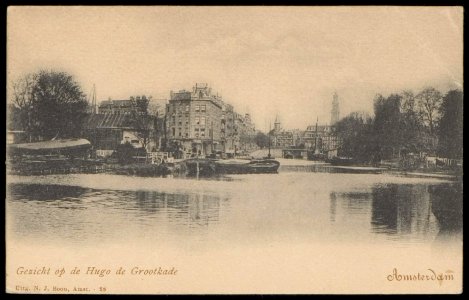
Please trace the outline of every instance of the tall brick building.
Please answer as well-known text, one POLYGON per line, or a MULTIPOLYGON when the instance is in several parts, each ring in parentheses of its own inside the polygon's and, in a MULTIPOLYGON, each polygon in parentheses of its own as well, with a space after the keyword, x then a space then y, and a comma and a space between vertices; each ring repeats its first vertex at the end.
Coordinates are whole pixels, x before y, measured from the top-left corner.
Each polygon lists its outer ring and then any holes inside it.
POLYGON ((167 105, 166 116, 168 139, 178 144, 185 153, 194 153, 202 155, 206 155, 218 150, 222 150, 222 138, 221 134, 222 122, 222 114, 223 102, 219 96, 213 94, 207 84, 196 84, 191 91, 182 90, 178 92, 170 91, 170 99, 167 105))
POLYGON ((191 91, 183 90, 176 92, 170 91, 170 100, 166 107, 166 120, 167 136, 169 141, 178 145, 179 149, 187 156, 192 155, 208 155, 214 152, 233 152, 239 149, 246 149, 251 148, 250 138, 246 138, 247 135, 254 136, 255 131, 249 115, 242 116, 234 111, 233 106, 224 102, 219 94, 214 94, 209 86, 205 83, 197 83, 191 91))

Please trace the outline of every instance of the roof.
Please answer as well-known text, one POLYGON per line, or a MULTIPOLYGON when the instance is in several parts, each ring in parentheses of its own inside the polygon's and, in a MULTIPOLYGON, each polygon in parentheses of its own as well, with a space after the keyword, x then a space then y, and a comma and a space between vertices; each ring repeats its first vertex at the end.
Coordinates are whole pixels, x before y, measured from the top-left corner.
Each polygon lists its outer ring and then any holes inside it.
POLYGON ((32 143, 13 144, 9 145, 10 148, 16 150, 34 151, 63 150, 68 150, 86 148, 90 148, 91 144, 88 140, 84 139, 62 139, 58 140, 54 140, 32 143))
MULTIPOLYGON (((330 131, 333 127, 334 126, 326 125, 317 125, 317 128, 318 132, 325 131, 330 131)), ((316 131, 316 125, 308 125, 306 131, 316 131)))
POLYGON ((87 119, 85 123, 85 127, 94 129, 97 128, 126 128, 130 127, 131 122, 130 115, 122 114, 90 114, 87 119))
MULTIPOLYGON (((128 114, 115 114, 107 113, 105 114, 90 114, 86 120, 85 124, 85 128, 89 129, 108 128, 125 128, 132 129, 134 123, 133 116, 128 114)), ((147 117, 146 122, 151 122, 147 128, 151 128, 153 124, 150 117, 147 117)), ((144 118, 144 116, 140 116, 140 118, 144 118)))
POLYGON ((108 106, 110 105, 116 107, 121 107, 132 106, 132 101, 127 99, 125 100, 105 100, 100 102, 99 107, 108 106))

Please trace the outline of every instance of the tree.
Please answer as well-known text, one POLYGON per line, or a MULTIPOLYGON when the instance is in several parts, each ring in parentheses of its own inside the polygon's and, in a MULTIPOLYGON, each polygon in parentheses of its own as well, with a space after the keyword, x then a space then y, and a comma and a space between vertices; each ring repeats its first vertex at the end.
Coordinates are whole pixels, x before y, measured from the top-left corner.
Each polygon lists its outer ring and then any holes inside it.
POLYGON ((438 152, 443 157, 459 159, 463 157, 463 92, 459 90, 450 90, 444 97, 440 109, 441 119, 439 125, 439 131, 438 129, 439 139, 438 152))
POLYGON ((19 127, 24 130, 28 134, 30 143, 33 138, 32 134, 34 121, 31 118, 33 106, 33 94, 32 96, 33 87, 36 83, 38 74, 27 74, 12 84, 13 94, 12 103, 9 107, 8 115, 9 123, 13 127, 19 127))
POLYGON ((439 113, 438 115, 440 105, 442 101, 442 97, 441 93, 437 90, 431 87, 429 87, 420 92, 416 97, 420 116, 423 121, 429 129, 430 134, 433 135, 435 132, 435 126, 438 119, 439 113))
POLYGON ((81 136, 84 120, 86 116, 87 102, 84 94, 78 84, 71 75, 63 72, 47 71, 42 70, 37 73, 27 75, 13 83, 13 97, 12 101, 18 111, 17 116, 24 129, 29 136, 30 141, 45 140, 53 138, 69 138, 81 136))
POLYGON ((425 139, 424 138, 427 134, 424 130, 424 125, 419 117, 419 113, 417 108, 415 95, 412 91, 406 90, 400 94, 401 98, 401 116, 400 120, 401 142, 401 148, 404 152, 404 154, 409 153, 415 153, 423 150, 428 151, 431 149, 426 149, 425 139))
POLYGON ((254 140, 257 146, 259 146, 261 149, 269 146, 269 136, 260 131, 259 130, 254 138, 254 140))
POLYGON ((365 113, 357 112, 353 112, 336 123, 336 132, 341 140, 340 155, 348 157, 353 157, 356 161, 367 162, 373 161, 374 145, 371 136, 372 119, 365 113))
POLYGON ((387 98, 382 97, 384 96, 379 95, 375 97, 374 106, 375 115, 373 127, 373 132, 378 152, 380 158, 391 158, 396 156, 396 152, 399 156, 400 148, 403 139, 401 129, 401 116, 400 112, 401 100, 401 96, 396 94, 392 94, 387 98))
POLYGON ((144 94, 143 96, 131 97, 130 98, 133 107, 131 113, 131 117, 129 125, 133 127, 137 133, 137 136, 141 139, 143 148, 146 149, 149 142, 150 132, 155 123, 154 117, 149 114, 148 109, 149 104, 151 96, 147 98, 144 94))

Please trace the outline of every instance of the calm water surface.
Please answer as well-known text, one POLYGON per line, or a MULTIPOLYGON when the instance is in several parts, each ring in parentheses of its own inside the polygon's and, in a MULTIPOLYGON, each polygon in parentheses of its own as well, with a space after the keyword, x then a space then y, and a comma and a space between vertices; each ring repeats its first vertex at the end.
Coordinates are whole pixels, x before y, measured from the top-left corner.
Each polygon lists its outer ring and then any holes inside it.
POLYGON ((431 179, 406 178, 381 174, 355 174, 300 172, 282 172, 278 174, 254 175, 237 175, 219 180, 158 178, 143 178, 106 174, 14 177, 8 181, 7 225, 12 239, 45 244, 80 245, 84 247, 95 244, 145 242, 150 246, 169 245, 202 250, 207 247, 235 247, 240 244, 265 245, 276 242, 289 243, 331 243, 355 241, 365 243, 387 243, 401 247, 418 244, 427 245, 449 237, 460 236, 462 229, 462 183, 431 179))

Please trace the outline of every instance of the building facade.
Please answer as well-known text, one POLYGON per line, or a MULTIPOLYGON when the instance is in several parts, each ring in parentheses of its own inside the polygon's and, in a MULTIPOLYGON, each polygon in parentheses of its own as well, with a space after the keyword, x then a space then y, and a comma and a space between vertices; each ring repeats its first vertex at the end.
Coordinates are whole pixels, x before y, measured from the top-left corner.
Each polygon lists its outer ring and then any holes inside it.
POLYGON ((120 144, 129 143, 136 148, 145 148, 146 151, 156 151, 160 149, 162 144, 163 130, 164 125, 161 121, 165 117, 152 115, 148 108, 149 99, 144 96, 139 96, 124 100, 107 100, 100 103, 97 114, 89 114, 85 123, 85 137, 90 140, 98 156, 107 156, 112 154, 117 149, 120 144))
POLYGON ((184 154, 184 157, 193 156, 206 156, 216 152, 230 153, 234 153, 241 149, 250 150, 254 144, 254 138, 255 132, 254 125, 251 121, 249 114, 243 116, 234 111, 233 106, 224 102, 220 95, 212 93, 212 89, 205 83, 197 83, 191 91, 181 90, 177 92, 170 91, 170 99, 166 107, 166 122, 167 134, 169 142, 174 145, 184 154))
POLYGON ((286 148, 291 147, 295 145, 295 140, 293 131, 289 130, 286 130, 282 128, 279 116, 277 114, 274 124, 274 128, 271 133, 272 137, 272 147, 277 148, 286 148))
POLYGON ((328 125, 309 125, 304 132, 303 139, 304 144, 307 149, 317 149, 321 152, 325 153, 330 151, 335 150, 339 147, 340 141, 335 131, 335 127, 328 125))
POLYGON ((166 116, 168 139, 177 145, 184 153, 192 155, 207 155, 223 149, 221 132, 222 126, 223 104, 221 97, 212 94, 211 89, 207 84, 196 84, 191 91, 182 90, 178 92, 170 91, 170 99, 167 105, 166 116))

